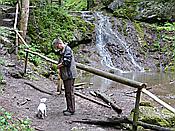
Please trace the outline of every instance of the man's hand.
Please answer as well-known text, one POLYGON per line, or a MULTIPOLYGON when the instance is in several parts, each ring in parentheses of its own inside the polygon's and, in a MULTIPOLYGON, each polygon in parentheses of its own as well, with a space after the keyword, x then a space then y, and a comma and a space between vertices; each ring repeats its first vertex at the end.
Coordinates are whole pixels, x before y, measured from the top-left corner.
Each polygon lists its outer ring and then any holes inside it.
POLYGON ((58 67, 59 70, 63 65, 62 63, 61 63, 59 63, 57 67, 58 67))

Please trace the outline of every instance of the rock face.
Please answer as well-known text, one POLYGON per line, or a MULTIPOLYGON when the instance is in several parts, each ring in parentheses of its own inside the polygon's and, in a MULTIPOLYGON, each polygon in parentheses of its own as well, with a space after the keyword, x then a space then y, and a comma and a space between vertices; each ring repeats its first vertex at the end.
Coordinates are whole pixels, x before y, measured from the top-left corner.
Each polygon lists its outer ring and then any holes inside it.
POLYGON ((116 0, 114 1, 108 5, 108 8, 112 10, 112 11, 116 11, 114 10, 117 9, 121 7, 122 5, 123 7, 124 1, 125 0, 116 0))
POLYGON ((145 55, 142 51, 141 49, 143 45, 140 41, 140 38, 133 22, 129 20, 125 20, 121 18, 120 19, 112 17, 110 17, 97 13, 96 17, 97 21, 96 26, 96 44, 99 51, 99 53, 102 58, 102 62, 106 65, 111 68, 116 68, 123 71, 142 71, 146 68, 148 68, 152 70, 156 70, 156 65, 155 67, 154 60, 149 55, 145 55))
POLYGON ((166 1, 161 0, 163 1, 152 0, 148 1, 138 0, 134 1, 134 2, 130 0, 122 1, 124 0, 114 0, 113 2, 108 5, 108 8, 114 11, 115 15, 118 16, 123 17, 127 17, 131 19, 133 19, 133 18, 137 20, 150 22, 161 21, 175 21, 175 1, 172 0, 166 1))
POLYGON ((171 21, 175 21, 175 2, 171 1, 172 2, 166 2, 162 3, 164 2, 150 1, 145 1, 138 3, 138 9, 136 11, 138 12, 138 16, 137 14, 136 19, 141 20, 147 20, 149 21, 150 19, 150 22, 156 20, 162 20, 162 21, 166 20, 171 21))

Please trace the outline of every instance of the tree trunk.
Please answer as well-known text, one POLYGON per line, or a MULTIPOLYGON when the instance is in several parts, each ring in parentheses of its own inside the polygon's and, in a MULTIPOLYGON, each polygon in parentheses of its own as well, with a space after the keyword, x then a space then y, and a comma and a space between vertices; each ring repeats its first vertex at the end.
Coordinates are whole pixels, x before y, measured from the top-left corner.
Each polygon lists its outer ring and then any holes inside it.
POLYGON ((20 23, 20 30, 21 32, 22 30, 21 35, 23 38, 24 39, 25 39, 27 31, 28 22, 29 12, 29 0, 22 0, 21 16, 20 23))
POLYGON ((88 10, 92 7, 94 6, 94 0, 87 0, 87 10, 88 10))
POLYGON ((58 1, 60 6, 62 5, 62 0, 60 0, 58 1))

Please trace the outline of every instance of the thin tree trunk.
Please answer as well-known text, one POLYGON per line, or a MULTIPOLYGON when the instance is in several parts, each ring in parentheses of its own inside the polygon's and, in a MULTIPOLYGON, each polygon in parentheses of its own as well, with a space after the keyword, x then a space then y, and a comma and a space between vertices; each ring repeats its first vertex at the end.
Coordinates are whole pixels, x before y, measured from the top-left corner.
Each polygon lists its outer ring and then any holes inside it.
POLYGON ((22 31, 21 34, 21 36, 25 39, 27 31, 28 22, 29 14, 29 0, 22 0, 22 7, 21 12, 20 27, 20 31, 22 31))
POLYGON ((62 0, 60 0, 58 1, 60 6, 62 5, 62 0))
POLYGON ((87 10, 88 10, 94 6, 94 0, 87 0, 87 10))

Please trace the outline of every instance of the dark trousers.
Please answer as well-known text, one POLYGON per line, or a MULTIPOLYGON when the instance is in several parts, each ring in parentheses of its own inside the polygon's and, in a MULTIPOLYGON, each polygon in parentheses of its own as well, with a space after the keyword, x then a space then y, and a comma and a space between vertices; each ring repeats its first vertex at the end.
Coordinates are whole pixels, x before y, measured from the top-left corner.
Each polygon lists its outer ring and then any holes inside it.
POLYGON ((74 80, 76 79, 68 79, 70 80, 65 80, 63 81, 65 90, 65 94, 67 105, 67 110, 68 110, 72 113, 76 112, 75 111, 75 103, 74 88, 74 80))

